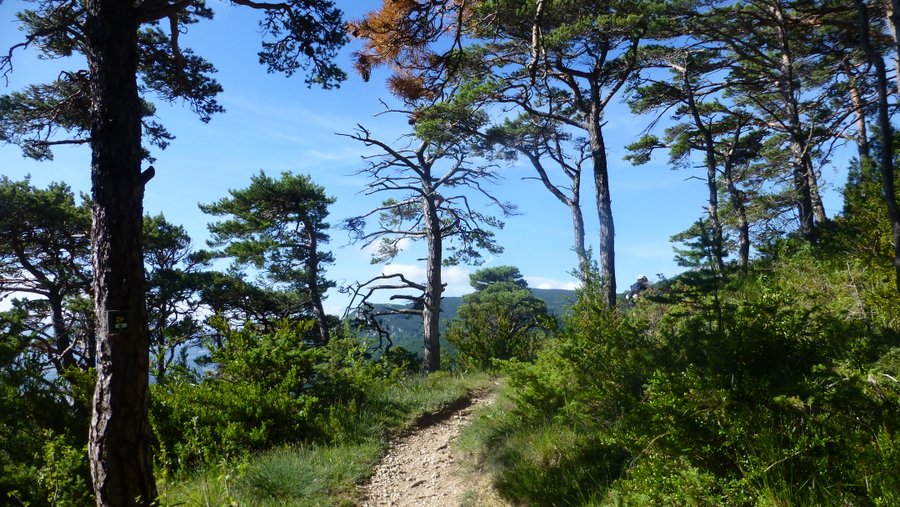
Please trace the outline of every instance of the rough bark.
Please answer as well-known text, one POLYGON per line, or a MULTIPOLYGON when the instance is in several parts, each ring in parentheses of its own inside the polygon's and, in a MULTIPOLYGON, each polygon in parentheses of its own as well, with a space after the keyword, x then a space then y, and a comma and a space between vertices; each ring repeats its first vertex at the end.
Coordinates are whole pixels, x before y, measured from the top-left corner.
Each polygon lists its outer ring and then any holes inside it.
POLYGON ((150 505, 158 497, 152 469, 148 412, 149 334, 144 299, 144 272, 141 238, 145 178, 141 175, 141 107, 136 80, 138 21, 133 3, 114 0, 91 0, 86 2, 87 16, 88 58, 91 76, 92 202, 92 235, 95 309, 97 326, 97 376, 89 441, 89 455, 97 506, 150 505))
POLYGON ((589 141, 591 146, 594 182, 596 194, 596 206, 598 214, 600 239, 599 244, 600 274, 604 288, 605 303, 610 309, 616 305, 616 282, 615 271, 614 224, 612 212, 606 149, 600 121, 599 111, 587 129, 589 141))
POLYGON ((443 251, 442 244, 443 235, 435 201, 434 189, 426 188, 423 197, 423 211, 427 236, 426 287, 424 294, 424 304, 422 312, 424 335, 424 346, 423 369, 427 374, 438 370, 440 366, 440 332, 439 323, 441 299, 443 289, 441 268, 443 251))

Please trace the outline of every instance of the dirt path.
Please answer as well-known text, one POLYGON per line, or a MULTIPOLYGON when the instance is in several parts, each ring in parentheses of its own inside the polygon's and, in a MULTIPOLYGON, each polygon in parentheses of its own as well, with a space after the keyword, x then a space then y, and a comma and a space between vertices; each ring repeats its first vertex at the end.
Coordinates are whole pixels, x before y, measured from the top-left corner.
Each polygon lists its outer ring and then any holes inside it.
POLYGON ((375 472, 370 482, 362 487, 361 505, 365 507, 383 506, 452 507, 463 505, 496 506, 505 505, 492 490, 488 477, 475 471, 472 463, 467 463, 467 457, 460 457, 451 452, 452 444, 464 426, 470 422, 475 409, 493 402, 495 394, 485 393, 474 397, 469 405, 426 424, 393 442, 388 453, 375 472))

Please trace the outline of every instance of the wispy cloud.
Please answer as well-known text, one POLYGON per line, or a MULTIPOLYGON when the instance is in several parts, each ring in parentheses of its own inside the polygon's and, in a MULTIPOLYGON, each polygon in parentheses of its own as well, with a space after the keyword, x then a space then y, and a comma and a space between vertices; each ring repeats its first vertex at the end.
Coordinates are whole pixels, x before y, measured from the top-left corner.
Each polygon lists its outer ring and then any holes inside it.
POLYGON ((254 97, 250 97, 231 94, 223 100, 223 104, 231 114, 240 114, 256 118, 256 123, 277 125, 294 124, 302 126, 304 131, 311 129, 333 133, 352 127, 355 123, 349 118, 342 118, 331 111, 327 113, 316 111, 312 108, 302 107, 298 103, 290 104, 278 103, 277 107, 270 102, 261 101, 254 97))
POLYGON ((362 149, 354 149, 346 147, 327 151, 323 151, 315 148, 306 151, 306 155, 321 161, 335 161, 358 160, 363 156, 368 154, 368 150, 362 149))

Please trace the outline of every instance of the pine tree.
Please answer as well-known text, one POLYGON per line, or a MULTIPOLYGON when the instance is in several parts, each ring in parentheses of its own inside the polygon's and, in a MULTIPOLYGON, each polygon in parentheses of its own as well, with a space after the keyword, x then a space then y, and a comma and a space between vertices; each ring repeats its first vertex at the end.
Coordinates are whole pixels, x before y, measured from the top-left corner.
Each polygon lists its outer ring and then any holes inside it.
MULTIPOLYGON (((75 140, 92 146, 92 242, 95 308, 97 327, 97 380, 89 447, 94 488, 98 505, 148 505, 156 500, 156 485, 153 478, 148 417, 149 336, 144 298, 144 269, 141 240, 144 188, 155 172, 150 168, 142 171, 144 128, 152 138, 159 125, 141 125, 147 114, 147 103, 141 99, 140 89, 152 91, 165 100, 184 99, 204 119, 220 109, 213 98, 220 88, 209 76, 213 66, 180 46, 179 38, 183 24, 212 17, 212 11, 201 1, 169 2, 165 0, 149 0, 138 3, 113 0, 89 0, 83 3, 54 0, 35 3, 35 10, 24 10, 18 15, 25 39, 0 58, 0 72, 11 72, 15 50, 34 46, 46 57, 81 55, 87 60, 87 67, 63 72, 45 95, 33 88, 23 93, 25 98, 47 98, 49 102, 36 110, 56 113, 52 103, 71 96, 76 113, 47 114, 33 125, 53 133, 60 129, 78 134, 75 140)), ((330 62, 345 37, 340 11, 329 1, 294 0, 276 4, 239 0, 232 3, 263 12, 261 27, 266 39, 259 59, 272 70, 291 74, 299 70, 310 70, 309 82, 332 87, 344 74, 330 62)), ((0 138, 27 143, 37 138, 36 155, 45 157, 46 136, 13 135, 3 130, 0 138)), ((5 98, 0 108, 20 111, 5 98)), ((8 129, 14 122, 0 125, 8 129)), ((72 138, 52 141, 70 142, 72 138)))

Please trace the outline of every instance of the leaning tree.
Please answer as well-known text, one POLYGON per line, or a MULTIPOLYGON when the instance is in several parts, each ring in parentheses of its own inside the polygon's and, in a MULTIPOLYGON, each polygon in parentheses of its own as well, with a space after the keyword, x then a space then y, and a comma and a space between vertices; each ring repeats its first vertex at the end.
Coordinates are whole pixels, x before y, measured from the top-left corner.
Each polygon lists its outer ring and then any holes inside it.
POLYGON ((319 343, 323 345, 329 342, 329 323, 323 306, 324 292, 334 284, 322 277, 323 265, 333 262, 332 253, 319 250, 328 239, 327 207, 335 201, 326 195, 323 187, 314 183, 310 177, 283 172, 279 179, 274 179, 261 172, 251 178, 251 183, 247 188, 229 190, 230 196, 213 203, 199 205, 202 212, 225 219, 208 225, 212 237, 208 245, 221 248, 219 255, 232 258, 239 266, 251 266, 262 271, 271 287, 284 287, 297 296, 301 312, 314 315, 317 325, 319 343))
MULTIPOLYGON (((42 129, 35 144, 27 144, 36 137, 14 130, 21 122, 0 123, 0 139, 37 148, 72 142, 88 143, 92 151, 92 240, 95 310, 97 325, 97 378, 89 447, 97 505, 147 505, 156 500, 156 485, 153 479, 148 418, 148 329, 144 298, 144 270, 141 239, 144 188, 155 171, 141 168, 144 151, 142 135, 165 141, 167 134, 160 124, 143 122, 152 106, 141 98, 142 91, 167 101, 185 99, 204 119, 220 109, 214 98, 220 87, 210 76, 213 66, 180 44, 185 25, 212 17, 213 11, 201 0, 85 1, 51 0, 33 2, 34 7, 17 14, 24 38, 0 58, 0 73, 11 73, 16 49, 35 48, 47 59, 81 55, 88 61, 86 67, 63 71, 54 83, 27 88, 20 96, 0 99, 6 119, 11 109, 32 120, 34 129, 42 129), (29 117, 19 100, 34 100, 36 115, 29 117)), ((331 87, 344 75, 331 61, 346 37, 341 13, 330 1, 292 0, 276 3, 236 0, 231 3, 262 13, 260 28, 265 38, 259 60, 271 70, 291 74, 299 70, 309 71, 308 82, 331 87)))

